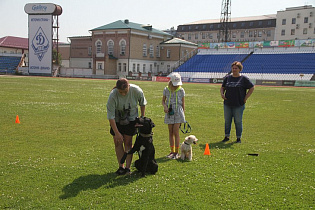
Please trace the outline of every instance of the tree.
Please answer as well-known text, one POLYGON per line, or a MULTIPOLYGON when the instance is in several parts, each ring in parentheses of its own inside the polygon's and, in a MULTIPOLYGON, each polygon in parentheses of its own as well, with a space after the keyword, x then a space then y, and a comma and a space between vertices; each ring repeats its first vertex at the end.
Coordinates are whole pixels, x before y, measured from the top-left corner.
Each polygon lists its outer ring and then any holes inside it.
POLYGON ((59 52, 58 54, 56 49, 53 49, 53 55, 52 56, 53 64, 57 65, 61 65, 62 62, 61 55, 59 52))

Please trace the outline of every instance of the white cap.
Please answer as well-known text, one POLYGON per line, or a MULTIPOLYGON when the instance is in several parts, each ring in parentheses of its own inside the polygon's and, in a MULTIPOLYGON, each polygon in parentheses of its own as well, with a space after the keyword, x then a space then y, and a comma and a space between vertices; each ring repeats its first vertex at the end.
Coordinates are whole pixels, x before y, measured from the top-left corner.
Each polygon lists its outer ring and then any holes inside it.
POLYGON ((174 73, 170 75, 170 79, 173 85, 173 86, 177 86, 182 85, 181 77, 180 74, 176 73, 174 73))

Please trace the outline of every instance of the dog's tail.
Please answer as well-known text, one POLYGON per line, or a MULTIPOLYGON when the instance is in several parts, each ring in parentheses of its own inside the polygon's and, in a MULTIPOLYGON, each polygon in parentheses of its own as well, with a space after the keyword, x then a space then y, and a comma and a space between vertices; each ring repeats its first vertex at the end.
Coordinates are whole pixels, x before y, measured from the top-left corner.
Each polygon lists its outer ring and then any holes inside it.
POLYGON ((128 153, 125 152, 123 156, 120 161, 120 164, 123 164, 125 161, 127 157, 128 153))

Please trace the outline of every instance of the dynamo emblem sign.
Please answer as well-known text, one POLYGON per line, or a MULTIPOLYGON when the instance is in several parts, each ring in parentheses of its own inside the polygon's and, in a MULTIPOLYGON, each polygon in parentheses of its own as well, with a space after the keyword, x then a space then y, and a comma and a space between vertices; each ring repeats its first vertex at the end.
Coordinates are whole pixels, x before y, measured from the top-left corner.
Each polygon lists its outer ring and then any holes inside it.
POLYGON ((32 40, 32 41, 31 45, 34 51, 34 54, 38 57, 39 61, 41 61, 45 55, 49 48, 49 40, 45 34, 41 27, 39 27, 39 28, 32 40))

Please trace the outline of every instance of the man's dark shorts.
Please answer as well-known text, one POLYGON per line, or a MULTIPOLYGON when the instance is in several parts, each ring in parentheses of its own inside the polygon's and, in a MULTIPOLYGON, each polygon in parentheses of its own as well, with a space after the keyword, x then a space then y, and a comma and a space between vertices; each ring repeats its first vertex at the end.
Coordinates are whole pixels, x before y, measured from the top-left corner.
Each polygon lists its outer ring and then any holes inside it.
MULTIPOLYGON (((134 121, 129 121, 131 122, 127 125, 121 125, 117 123, 116 124, 117 127, 119 132, 123 135, 133 136, 134 135, 137 133, 137 128, 135 126, 136 122, 134 121)), ((110 133, 113 137, 115 134, 112 128, 110 128, 110 133)))

